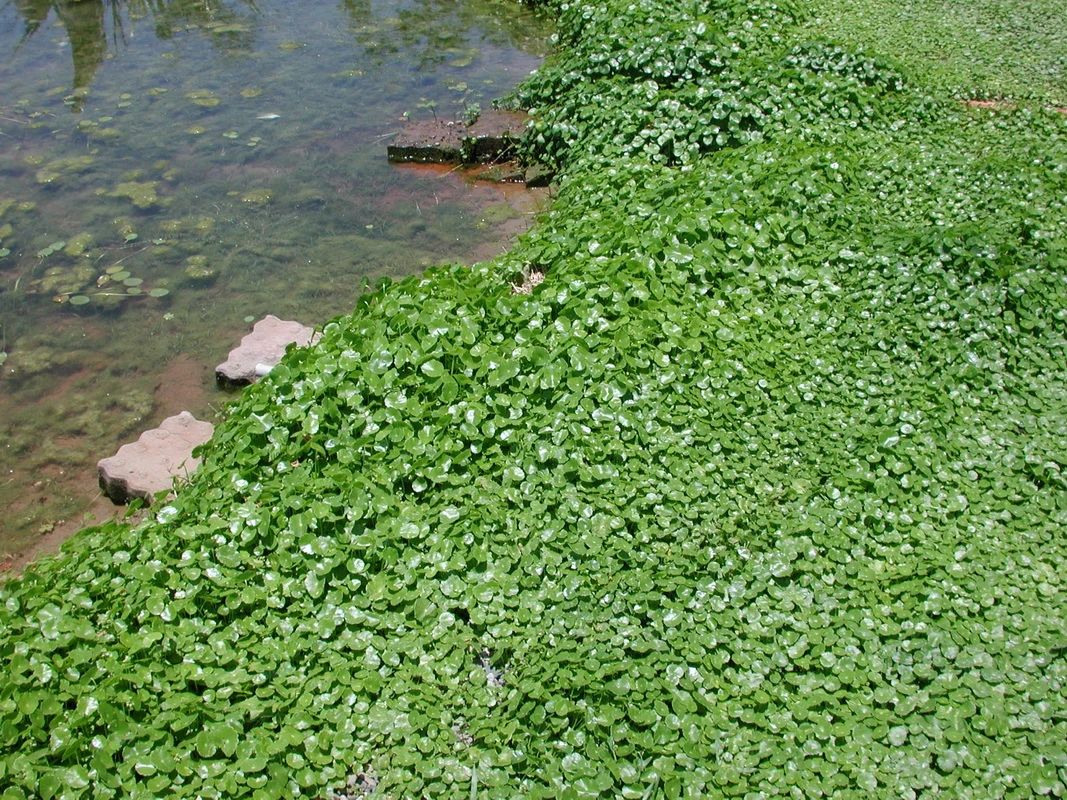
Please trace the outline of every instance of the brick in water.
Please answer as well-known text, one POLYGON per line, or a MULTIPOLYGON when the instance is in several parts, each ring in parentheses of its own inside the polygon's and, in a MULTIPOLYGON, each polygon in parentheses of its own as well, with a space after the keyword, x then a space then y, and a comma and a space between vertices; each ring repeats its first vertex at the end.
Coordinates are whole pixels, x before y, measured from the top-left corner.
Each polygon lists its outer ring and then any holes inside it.
POLYGON ((507 160, 515 157, 516 147, 524 132, 529 117, 524 113, 493 109, 483 112, 465 132, 468 144, 466 160, 476 163, 491 163, 507 160))
POLYGON ((295 321, 282 320, 273 315, 268 315, 254 325, 252 332, 243 337, 239 346, 230 351, 228 359, 216 367, 216 382, 225 387, 234 387, 250 384, 267 372, 280 361, 289 344, 306 345, 314 341, 314 329, 295 321))
POLYGON ((199 465, 199 460, 192 456, 192 449, 210 439, 214 428, 210 423, 198 420, 185 410, 177 415, 165 419, 159 427, 145 432, 134 442, 123 445, 114 456, 102 459, 98 463, 98 473, 101 490, 116 504, 124 504, 136 497, 150 502, 157 493, 171 489, 175 478, 188 478, 199 465))
POLYGON ((466 128, 463 124, 436 120, 427 120, 411 123, 402 129, 386 150, 390 161, 429 163, 457 163, 461 162, 466 128))

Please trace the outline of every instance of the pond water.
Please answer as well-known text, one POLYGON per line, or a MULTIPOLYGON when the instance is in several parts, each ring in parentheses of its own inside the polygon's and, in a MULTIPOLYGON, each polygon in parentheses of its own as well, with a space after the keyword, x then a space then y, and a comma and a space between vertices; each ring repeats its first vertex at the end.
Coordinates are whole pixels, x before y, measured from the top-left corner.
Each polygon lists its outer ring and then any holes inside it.
POLYGON ((459 118, 475 104, 485 108, 541 62, 550 26, 511 0, 74 0, 12 0, 0 6, 0 507, 0 560, 49 548, 69 531, 110 511, 96 489, 95 461, 183 407, 208 420, 231 396, 214 388, 213 368, 265 312, 315 325, 349 310, 367 283, 417 272, 429 264, 489 258, 529 224, 539 199, 522 188, 474 183, 455 171, 388 165, 384 146, 406 117, 459 118))

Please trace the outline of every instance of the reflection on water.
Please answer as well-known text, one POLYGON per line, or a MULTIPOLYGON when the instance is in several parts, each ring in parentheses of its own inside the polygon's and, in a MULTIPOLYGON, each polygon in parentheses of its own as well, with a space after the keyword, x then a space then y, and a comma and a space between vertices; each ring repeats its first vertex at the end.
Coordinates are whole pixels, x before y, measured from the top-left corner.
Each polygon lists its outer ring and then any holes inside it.
POLYGON ((62 518, 78 520, 95 493, 95 460, 182 407, 208 417, 228 399, 213 387, 211 370, 248 328, 248 321, 269 312, 315 324, 350 309, 361 286, 447 260, 470 260, 492 254, 527 224, 534 200, 522 190, 472 185, 452 172, 394 168, 384 160, 384 139, 411 113, 459 117, 472 102, 486 106, 538 64, 547 26, 509 0, 331 0, 324 2, 181 0, 18 0, 0 7, 0 241, 0 508, 0 556, 32 546, 62 518))
POLYGON ((485 42, 503 43, 532 52, 541 52, 544 46, 546 31, 544 24, 529 24, 532 18, 523 11, 518 18, 524 21, 517 24, 514 16, 516 0, 488 0, 478 3, 456 3, 452 0, 426 0, 422 2, 393 8, 389 14, 376 13, 373 3, 368 0, 341 0, 349 18, 349 31, 369 56, 382 60, 392 54, 402 52, 420 70, 449 65, 461 67, 469 66, 477 55, 468 50, 469 31, 477 28, 485 42), (454 20, 448 24, 432 24, 432 20, 454 20))
POLYGON ((151 18, 156 39, 168 40, 176 33, 194 27, 202 29, 228 49, 250 46, 251 26, 256 8, 252 0, 243 0, 234 7, 212 0, 74 0, 14 0, 14 7, 24 21, 23 42, 40 29, 53 13, 67 35, 73 64, 73 94, 72 110, 80 112, 82 92, 89 87, 98 68, 110 51, 124 44, 136 20, 151 18))
POLYGON ((25 21, 25 37, 29 37, 40 28, 54 10, 71 43, 71 56, 73 63, 73 88, 88 87, 98 67, 102 62, 107 51, 107 38, 105 28, 105 10, 103 2, 81 2, 75 0, 16 0, 15 6, 25 21))

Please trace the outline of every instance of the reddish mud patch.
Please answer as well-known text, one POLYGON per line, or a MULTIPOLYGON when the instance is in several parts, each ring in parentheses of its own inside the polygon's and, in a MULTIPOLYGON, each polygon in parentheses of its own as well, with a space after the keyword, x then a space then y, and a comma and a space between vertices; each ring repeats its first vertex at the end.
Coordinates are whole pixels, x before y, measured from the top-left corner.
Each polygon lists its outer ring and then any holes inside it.
POLYGON ((206 414, 211 404, 213 382, 213 373, 209 366, 198 361, 188 354, 180 354, 167 363, 160 375, 154 391, 154 412, 156 416, 165 417, 173 416, 183 410, 187 410, 201 418, 214 416, 206 414))
MULTIPOLYGON (((969 108, 990 110, 995 111, 1007 111, 1014 110, 1017 106, 1014 102, 1002 99, 987 99, 983 100, 975 99, 969 99, 962 101, 965 106, 969 108)), ((1047 106, 1046 110, 1062 114, 1067 115, 1067 107, 1047 106)))
MULTIPOLYGON (((63 544, 76 533, 84 528, 103 524, 126 513, 97 491, 94 496, 86 498, 83 512, 76 518, 58 521, 34 543, 20 553, 0 555, 0 582, 9 577, 19 575, 31 563, 41 558, 57 553, 63 544)), ((130 521, 137 521, 143 516, 143 512, 139 512, 130 521)))
POLYGON ((970 108, 1000 111, 1011 110, 1015 108, 1015 104, 1010 101, 1004 100, 995 100, 989 99, 985 100, 973 99, 963 101, 964 105, 970 108))
MULTIPOLYGON (((110 445, 102 442, 99 433, 72 427, 48 436, 47 443, 57 460, 26 467, 12 457, 0 480, 6 489, 17 483, 18 493, 4 492, 8 498, 5 513, 9 519, 33 519, 35 528, 0 547, 0 575, 20 572, 31 561, 57 551, 64 541, 83 527, 100 524, 124 513, 100 493, 97 483, 95 459, 111 454, 110 445)), ((159 374, 154 387, 152 418, 163 418, 187 409, 210 419, 213 388, 211 368, 187 354, 181 354, 170 360, 159 374)), ((71 399, 92 391, 93 378, 108 367, 108 354, 90 349, 91 342, 106 334, 95 325, 85 325, 84 350, 78 349, 76 360, 51 370, 54 380, 42 387, 37 406, 42 414, 58 414, 71 406, 71 399)), ((25 415, 25 409, 17 406, 17 398, 0 393, 0 414, 11 420, 25 415)), ((57 320, 57 329, 71 323, 65 320, 57 320)))

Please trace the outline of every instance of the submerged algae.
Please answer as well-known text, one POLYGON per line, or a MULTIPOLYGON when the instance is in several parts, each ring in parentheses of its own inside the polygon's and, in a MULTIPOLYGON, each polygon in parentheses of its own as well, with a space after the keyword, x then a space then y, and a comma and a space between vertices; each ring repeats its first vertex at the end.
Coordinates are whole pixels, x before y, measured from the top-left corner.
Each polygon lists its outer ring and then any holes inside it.
POLYGON ((206 90, 197 90, 186 93, 186 98, 196 105, 207 108, 213 108, 217 106, 221 103, 221 99, 213 92, 206 90))
POLYGON ((71 175, 85 172, 96 163, 96 157, 92 155, 82 155, 59 159, 49 162, 36 171, 35 177, 37 184, 51 185, 59 182, 61 178, 71 175))
POLYGON ((195 255, 187 258, 185 267, 183 271, 185 276, 192 281, 201 282, 206 282, 213 281, 217 276, 217 271, 208 265, 208 257, 201 255, 195 255))
POLYGON ((94 240, 93 234, 87 232, 83 232, 68 239, 63 251, 67 255, 71 257, 86 255, 85 251, 92 247, 94 240))
POLYGON ((273 192, 269 189, 262 188, 249 190, 241 194, 240 198, 243 203, 256 206, 260 206, 268 204, 273 198, 273 192))
POLYGON ((157 193, 158 181, 127 181, 117 185, 111 192, 110 196, 121 198, 127 198, 139 209, 147 209, 161 203, 157 193))
POLYGON ((47 268, 41 277, 33 281, 31 285, 34 290, 46 294, 68 294, 76 292, 90 284, 95 279, 95 271, 91 264, 78 263, 73 265, 55 266, 47 268))

